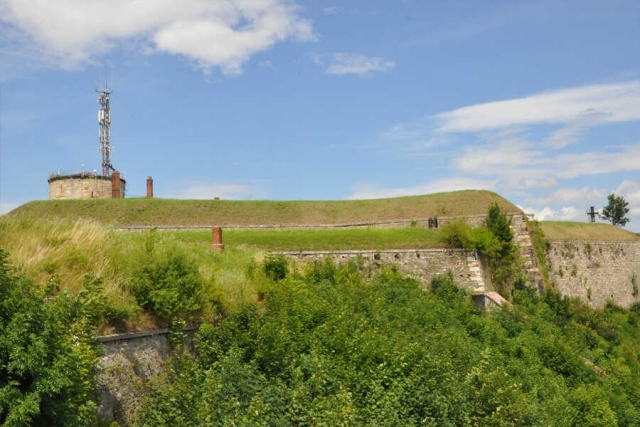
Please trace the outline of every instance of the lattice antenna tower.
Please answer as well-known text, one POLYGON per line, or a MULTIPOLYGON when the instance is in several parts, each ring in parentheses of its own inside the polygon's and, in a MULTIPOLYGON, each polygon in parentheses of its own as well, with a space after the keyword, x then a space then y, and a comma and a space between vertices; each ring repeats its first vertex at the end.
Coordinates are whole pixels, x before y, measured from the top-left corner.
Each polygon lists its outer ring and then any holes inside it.
POLYGON ((110 96, 113 91, 113 70, 111 66, 109 69, 101 69, 99 73, 98 80, 96 84, 96 91, 99 95, 97 102, 101 105, 98 113, 99 135, 100 145, 97 151, 102 154, 102 176, 111 176, 111 171, 115 170, 112 165, 110 159, 110 155, 114 148, 110 146, 110 125, 111 121, 110 102, 110 96))

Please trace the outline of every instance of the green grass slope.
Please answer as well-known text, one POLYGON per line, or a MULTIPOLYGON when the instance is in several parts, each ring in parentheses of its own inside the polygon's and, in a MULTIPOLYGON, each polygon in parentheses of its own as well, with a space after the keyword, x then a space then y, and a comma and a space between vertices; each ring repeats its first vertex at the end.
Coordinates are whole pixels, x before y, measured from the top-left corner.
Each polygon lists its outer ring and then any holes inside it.
POLYGON ((539 223, 547 240, 590 240, 613 241, 640 241, 640 235, 612 225, 601 223, 560 222, 544 221, 539 223))
POLYGON ((486 213, 489 206, 496 201, 505 212, 517 212, 518 208, 497 194, 488 191, 467 190, 419 196, 366 200, 318 201, 254 201, 150 199, 144 198, 109 200, 34 201, 21 206, 8 214, 7 218, 20 219, 64 218, 73 219, 83 218, 97 220, 103 223, 123 226, 144 225, 166 226, 175 225, 254 225, 263 224, 286 225, 337 224, 392 220, 406 220, 436 216, 466 216, 486 213))

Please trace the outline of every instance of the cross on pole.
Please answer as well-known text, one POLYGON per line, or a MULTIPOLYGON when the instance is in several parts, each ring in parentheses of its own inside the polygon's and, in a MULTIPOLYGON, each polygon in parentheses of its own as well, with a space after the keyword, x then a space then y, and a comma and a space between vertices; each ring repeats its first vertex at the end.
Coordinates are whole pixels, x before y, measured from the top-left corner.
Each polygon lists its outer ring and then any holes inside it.
POLYGON ((595 222, 595 219, 598 214, 599 216, 599 214, 594 208, 594 206, 591 206, 589 211, 588 209, 587 214, 590 219, 590 222, 593 223, 595 222))

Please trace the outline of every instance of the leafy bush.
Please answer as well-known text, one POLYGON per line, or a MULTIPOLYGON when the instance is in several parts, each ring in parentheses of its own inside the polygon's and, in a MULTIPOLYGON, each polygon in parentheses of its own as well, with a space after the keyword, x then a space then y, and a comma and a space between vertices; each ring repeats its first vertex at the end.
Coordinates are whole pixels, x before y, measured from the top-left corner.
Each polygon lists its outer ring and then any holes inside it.
POLYGON ((289 271, 287 258, 281 254, 269 254, 265 259, 263 263, 263 270, 266 276, 275 281, 279 281, 283 279, 288 275, 289 271))
POLYGON ((451 247, 478 251, 488 262, 490 269, 491 279, 494 286, 503 296, 509 298, 512 292, 514 283, 521 279, 520 264, 517 247, 513 241, 513 233, 510 228, 510 222, 496 202, 489 208, 484 227, 471 228, 464 220, 456 220, 444 225, 441 229, 442 234, 441 241, 451 247))
MULTIPOLYGON (((66 292, 55 296, 39 290, 30 281, 16 274, 9 264, 7 253, 0 247, 0 424, 8 426, 58 426, 87 426, 95 423, 96 398, 95 379, 98 358, 91 336, 93 313, 99 304, 94 300, 96 288, 83 289, 78 296, 66 292)), ((54 280, 47 289, 53 293, 57 292, 58 285, 54 280)))
POLYGON ((473 230, 463 219, 456 219, 440 227, 441 235, 441 241, 451 248, 458 248, 471 250, 475 249, 475 243, 472 236, 473 230))
POLYGON ((626 320, 637 314, 615 308, 598 311, 550 291, 541 298, 527 288, 514 290, 515 311, 501 310, 491 315, 480 315, 449 274, 432 280, 430 292, 424 292, 418 283, 384 267, 370 281, 352 271, 356 267, 322 261, 310 266, 305 277, 291 277, 285 287, 266 280, 261 287, 263 297, 257 305, 247 306, 214 324, 203 325, 196 336, 197 359, 174 358, 167 381, 154 384, 151 396, 144 402, 141 425, 448 425, 616 425, 636 425, 640 415, 640 366, 634 346, 639 334, 626 320), (609 326, 619 328, 620 342, 606 341, 609 326), (591 336, 589 348, 584 343, 584 336, 591 336))
POLYGON ((335 284, 336 278, 337 267, 331 257, 326 257, 321 261, 315 261, 308 265, 305 277, 309 280, 314 283, 320 283, 324 281, 335 284))
POLYGON ((441 276, 435 276, 430 283, 430 291, 445 303, 450 306, 453 304, 460 304, 467 293, 454 282, 451 271, 449 271, 447 275, 441 276))
POLYGON ((170 255, 164 260, 152 260, 143 265, 133 280, 132 291, 139 305, 160 319, 167 320, 173 316, 188 317, 200 311, 204 302, 204 292, 202 280, 198 271, 194 264, 190 262, 182 255, 170 255))

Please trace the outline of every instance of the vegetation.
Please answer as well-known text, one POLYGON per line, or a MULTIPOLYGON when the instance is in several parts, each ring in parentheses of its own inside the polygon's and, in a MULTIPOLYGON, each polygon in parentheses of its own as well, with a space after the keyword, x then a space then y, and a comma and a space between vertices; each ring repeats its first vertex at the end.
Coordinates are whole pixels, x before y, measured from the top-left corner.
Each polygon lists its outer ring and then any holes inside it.
MULTIPOLYGON (((171 324, 171 342, 176 350, 165 373, 142 385, 140 412, 131 421, 140 425, 602 425, 638 425, 640 421, 640 309, 624 310, 612 305, 598 311, 548 290, 542 297, 517 285, 517 275, 505 279, 514 308, 487 315, 478 312, 467 294, 456 286, 451 275, 436 278, 425 293, 421 284, 384 267, 373 276, 356 261, 340 266, 327 259, 304 267, 244 244, 229 244, 235 231, 225 232, 226 252, 211 252, 209 236, 202 240, 187 232, 160 232, 120 233, 93 221, 7 219, 0 220, 0 245, 10 248, 17 271, 3 261, 0 277, 0 421, 10 425, 94 425, 96 351, 89 337, 113 327, 127 329, 171 324), (201 320, 193 354, 181 346, 184 324, 201 320)), ((493 206, 486 226, 475 229, 455 221, 435 234, 450 244, 476 249, 488 257, 509 257, 513 248, 506 216, 493 206)), ((323 236, 332 243, 340 234, 296 230, 299 236, 323 236)), ((370 235, 387 230, 346 230, 370 235)), ((390 232, 413 232, 411 227, 390 232)))
POLYGON ((392 220, 410 220, 435 216, 465 216, 485 213, 489 205, 497 202, 506 212, 518 212, 517 207, 493 192, 468 190, 448 193, 439 193, 430 195, 368 200, 318 201, 243 201, 221 200, 180 200, 145 198, 102 200, 80 200, 36 201, 25 204, 6 215, 10 218, 38 220, 44 218, 91 219, 103 223, 127 226, 138 225, 172 226, 179 225, 256 225, 263 224, 296 225, 353 223, 392 220))
POLYGON ((611 225, 624 227, 630 220, 626 216, 630 210, 628 202, 621 196, 617 196, 613 193, 608 196, 608 203, 602 210, 601 217, 613 224, 611 225))
POLYGON ((264 253, 251 248, 237 249, 231 247, 223 254, 212 251, 208 244, 195 244, 168 233, 155 232, 127 233, 117 232, 94 221, 83 220, 75 221, 54 219, 37 221, 25 220, 0 220, 0 245, 9 251, 15 264, 20 265, 25 276, 33 280, 34 286, 44 290, 49 279, 54 276, 58 277, 63 291, 78 294, 84 287, 86 273, 90 272, 101 278, 100 295, 109 309, 100 320, 101 334, 115 330, 133 330, 166 325, 174 315, 186 318, 215 319, 237 306, 257 298, 254 286, 248 279, 248 265, 255 259, 260 260, 264 253))
POLYGON ((93 328, 105 311, 104 301, 99 297, 100 280, 94 276, 87 276, 83 289, 77 294, 59 291, 59 284, 55 276, 50 280, 46 290, 39 289, 28 279, 9 265, 7 252, 0 248, 0 423, 4 426, 85 426, 95 424, 97 406, 94 381, 98 363, 97 352, 91 337, 93 328))
MULTIPOLYGON (((550 267, 548 262, 547 253, 550 247, 550 243, 543 231, 542 224, 538 221, 533 221, 531 220, 528 222, 533 246, 540 273, 545 287, 549 286, 550 282, 549 275, 549 271, 550 267)), ((589 244, 590 252, 592 247, 589 244)))
POLYGON ((441 234, 442 241, 451 247, 478 251, 488 262, 492 284, 503 296, 509 297, 514 285, 521 285, 523 281, 517 247, 513 240, 513 233, 510 228, 510 222, 497 203, 489 207, 484 226, 473 228, 462 219, 451 222, 442 227, 441 234))
MULTIPOLYGON (((223 229, 224 246, 234 248, 245 246, 255 247, 267 251, 285 251, 344 250, 369 249, 373 250, 396 249, 415 249, 443 247, 439 230, 408 226, 404 228, 347 228, 307 230, 301 229, 223 229)), ((170 233, 180 240, 207 245, 211 243, 211 229, 200 231, 162 231, 162 233, 170 233)))
POLYGON ((270 426, 293 425, 478 425, 631 426, 640 423, 639 313, 611 305, 603 310, 593 310, 575 300, 568 300, 549 290, 540 298, 530 289, 514 290, 514 308, 488 316, 480 314, 448 275, 433 280, 430 293, 422 291, 419 283, 384 269, 370 281, 363 278, 356 263, 339 266, 325 260, 279 280, 260 279, 260 301, 241 308, 215 324, 202 324, 195 340, 196 357, 179 349, 172 358, 170 370, 150 383, 138 418, 139 425, 168 426, 251 425, 270 426))
POLYGON ((640 241, 640 235, 608 224, 600 223, 568 222, 550 221, 540 221, 539 226, 548 240, 590 240, 613 241, 640 241))

